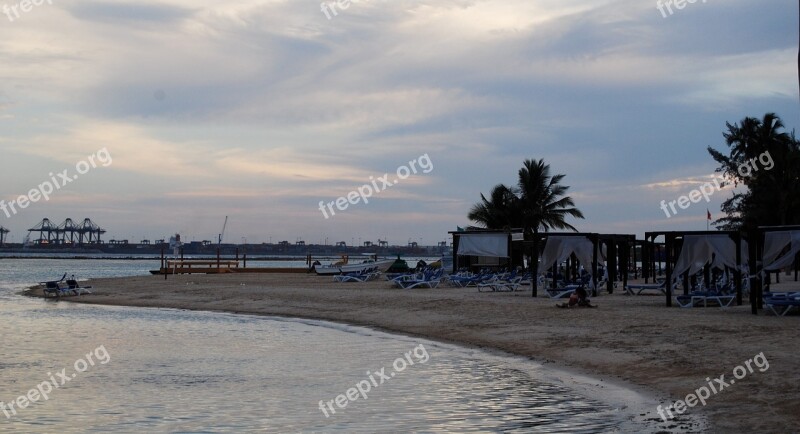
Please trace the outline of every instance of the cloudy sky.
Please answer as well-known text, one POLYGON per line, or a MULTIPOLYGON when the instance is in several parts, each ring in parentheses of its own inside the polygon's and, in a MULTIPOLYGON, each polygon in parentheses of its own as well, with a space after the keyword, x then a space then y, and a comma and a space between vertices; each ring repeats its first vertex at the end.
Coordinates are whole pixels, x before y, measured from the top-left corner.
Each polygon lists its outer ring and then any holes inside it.
POLYGON ((776 111, 790 130, 800 126, 797 74, 798 6, 796 0, 709 0, 661 14, 653 0, 353 0, 349 7, 322 12, 319 0, 183 0, 127 1, 55 0, 22 10, 16 0, 1 0, 0 27, 0 199, 11 202, 66 169, 76 176, 76 165, 104 147, 112 158, 110 166, 99 164, 56 192, 8 217, 0 212, 0 224, 12 230, 12 241, 19 242, 25 231, 46 216, 55 222, 90 217, 109 231, 106 238, 153 239, 179 232, 188 240, 214 239, 228 215, 227 242, 304 241, 311 243, 387 239, 393 244, 442 242, 457 225, 466 225, 468 208, 497 183, 513 183, 524 158, 544 158, 564 180, 587 219, 573 223, 582 231, 633 233, 662 229, 705 229, 706 207, 718 219, 720 203, 731 193, 726 190, 667 219, 659 201, 676 200, 710 178, 715 167, 705 147, 723 148, 724 123, 776 111), (426 154, 434 169, 414 175, 326 220, 318 207, 388 173, 426 154))

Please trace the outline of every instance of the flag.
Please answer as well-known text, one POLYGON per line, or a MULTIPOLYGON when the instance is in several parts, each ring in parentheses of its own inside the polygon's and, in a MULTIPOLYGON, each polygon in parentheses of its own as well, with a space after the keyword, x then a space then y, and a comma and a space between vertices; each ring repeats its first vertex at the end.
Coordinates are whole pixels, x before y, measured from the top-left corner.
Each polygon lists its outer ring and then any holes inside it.
POLYGON ((707 208, 707 220, 711 220, 712 219, 710 211, 707 208))

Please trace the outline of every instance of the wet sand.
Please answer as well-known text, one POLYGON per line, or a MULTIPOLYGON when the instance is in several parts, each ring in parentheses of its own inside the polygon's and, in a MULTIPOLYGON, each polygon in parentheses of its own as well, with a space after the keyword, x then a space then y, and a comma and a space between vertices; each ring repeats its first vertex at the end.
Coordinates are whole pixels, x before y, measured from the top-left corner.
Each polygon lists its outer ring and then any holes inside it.
MULTIPOLYGON (((530 358, 548 366, 610 381, 660 396, 664 406, 684 397, 724 374, 724 380, 730 383, 735 368, 762 352, 770 367, 762 372, 754 363, 753 372, 708 398, 706 406, 697 405, 684 413, 706 416, 715 432, 796 432, 800 426, 800 386, 797 381, 800 364, 796 349, 800 341, 800 316, 751 315, 749 305, 727 308, 666 308, 664 296, 625 296, 620 287, 614 295, 604 294, 594 299, 597 309, 556 309, 556 301, 541 295, 532 299, 529 289, 512 293, 479 293, 476 288, 395 289, 386 281, 337 284, 332 279, 302 274, 231 274, 172 276, 166 281, 160 276, 93 280, 94 294, 63 299, 80 303, 218 311, 326 320, 369 327, 446 342, 506 352, 530 358)), ((647 417, 672 430, 697 429, 681 415, 664 424, 654 407, 647 417)))

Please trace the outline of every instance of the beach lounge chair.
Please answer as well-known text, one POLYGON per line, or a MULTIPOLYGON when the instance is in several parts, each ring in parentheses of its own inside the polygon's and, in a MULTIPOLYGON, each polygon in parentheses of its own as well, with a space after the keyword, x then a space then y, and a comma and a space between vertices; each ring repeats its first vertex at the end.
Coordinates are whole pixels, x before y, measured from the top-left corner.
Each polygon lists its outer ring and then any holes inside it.
POLYGON ((666 294, 666 281, 662 281, 661 283, 655 284, 638 284, 640 285, 630 284, 625 286, 625 290, 628 295, 640 295, 646 291, 656 291, 662 294, 666 294))
POLYGON ((383 275, 387 281, 392 281, 392 282, 396 279, 409 274, 410 273, 406 272, 404 273, 384 273, 383 275))
POLYGON ((436 288, 440 282, 443 274, 441 268, 436 270, 427 270, 422 273, 422 276, 414 275, 406 276, 395 281, 396 285, 404 289, 411 289, 419 287, 436 288))
POLYGON ((346 273, 339 275, 334 276, 334 281, 339 282, 365 282, 376 279, 382 273, 376 268, 370 268, 365 270, 350 273, 346 273))
POLYGON ((517 275, 515 270, 511 273, 506 275, 497 275, 493 278, 480 283, 477 286, 479 292, 489 291, 494 292, 513 292, 517 290, 521 284, 523 277, 517 275))
POLYGON ((43 288, 44 296, 47 297, 54 297, 58 298, 63 295, 70 295, 71 291, 69 288, 60 286, 60 281, 50 281, 48 282, 41 282, 41 284, 46 286, 43 288))
POLYGON ((398 274, 389 280, 391 281, 393 286, 399 288, 403 288, 403 283, 400 282, 408 282, 421 281, 425 279, 425 271, 422 272, 413 272, 398 274))
POLYGON ((723 292, 724 291, 693 291, 688 295, 679 295, 675 296, 676 303, 681 307, 687 308, 696 307, 708 307, 710 301, 716 303, 719 307, 726 308, 730 306, 736 298, 736 294, 723 292))
POLYGON ((763 299, 765 308, 766 307, 777 316, 785 316, 794 309, 800 309, 800 293, 795 292, 781 293, 767 292, 769 293, 764 293, 763 299))
POLYGON ((488 288, 493 292, 513 292, 517 291, 522 284, 522 277, 517 277, 510 280, 500 280, 487 284, 479 285, 479 292, 481 292, 481 287, 488 288))
POLYGON ((575 291, 575 290, 581 286, 576 284, 574 285, 569 285, 559 288, 550 288, 546 289, 547 294, 554 299, 563 298, 567 298, 572 295, 575 291))
POLYGON ((482 272, 476 275, 469 274, 465 275, 457 275, 449 277, 449 282, 452 286, 459 287, 463 287, 478 286, 479 284, 489 280, 494 279, 496 275, 494 273, 482 272))
POLYGON ((68 289, 77 295, 81 295, 85 293, 89 294, 93 293, 89 289, 93 287, 89 286, 80 286, 78 282, 74 278, 66 280, 67 286, 68 284, 68 289))
POLYGON ((423 278, 421 274, 413 273, 411 274, 405 274, 394 277, 391 281, 393 287, 402 288, 401 282, 414 281, 422 280, 423 278))

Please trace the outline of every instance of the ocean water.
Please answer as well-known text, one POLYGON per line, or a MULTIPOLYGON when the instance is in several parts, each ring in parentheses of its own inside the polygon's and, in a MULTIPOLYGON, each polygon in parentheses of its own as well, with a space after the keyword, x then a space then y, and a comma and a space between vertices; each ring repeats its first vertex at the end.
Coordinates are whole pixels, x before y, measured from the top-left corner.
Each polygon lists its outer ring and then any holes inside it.
POLYGON ((629 410, 623 410, 589 393, 590 388, 562 381, 540 366, 524 360, 365 329, 322 322, 161 309, 89 306, 19 296, 18 291, 40 280, 60 277, 65 272, 81 277, 144 275, 154 265, 146 261, 104 261, 0 259, 0 318, 3 356, 0 362, 0 432, 276 432, 637 432, 629 410))

